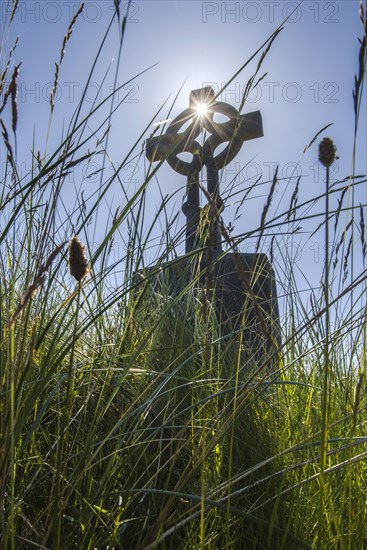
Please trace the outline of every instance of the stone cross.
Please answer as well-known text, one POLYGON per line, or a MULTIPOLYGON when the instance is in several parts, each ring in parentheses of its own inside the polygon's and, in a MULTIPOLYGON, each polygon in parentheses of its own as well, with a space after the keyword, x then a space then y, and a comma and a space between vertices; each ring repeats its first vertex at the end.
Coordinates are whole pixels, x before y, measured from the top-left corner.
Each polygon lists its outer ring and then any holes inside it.
MULTIPOLYGON (((253 112, 241 115, 234 107, 226 103, 215 101, 215 92, 210 86, 191 91, 189 101, 189 107, 170 122, 165 134, 150 137, 146 144, 146 155, 150 162, 166 160, 175 171, 187 177, 187 198, 182 208, 187 220, 186 225, 186 253, 195 249, 198 244, 198 233, 200 221, 200 191, 199 174, 205 165, 207 174, 207 192, 216 206, 217 214, 223 209, 223 203, 220 196, 218 171, 234 159, 241 149, 243 142, 263 136, 262 118, 260 111, 253 112), (184 152, 192 153, 191 163, 180 159, 178 155, 184 152), (229 119, 220 123, 214 120, 215 112, 225 116, 229 119), (223 143, 227 143, 226 147, 219 153, 215 154, 217 147, 223 143), (202 136, 202 145, 197 140, 198 136, 202 136)), ((215 252, 221 252, 221 239, 220 230, 217 222, 213 221, 214 232, 215 252)), ((209 213, 214 209, 209 208, 209 213)))

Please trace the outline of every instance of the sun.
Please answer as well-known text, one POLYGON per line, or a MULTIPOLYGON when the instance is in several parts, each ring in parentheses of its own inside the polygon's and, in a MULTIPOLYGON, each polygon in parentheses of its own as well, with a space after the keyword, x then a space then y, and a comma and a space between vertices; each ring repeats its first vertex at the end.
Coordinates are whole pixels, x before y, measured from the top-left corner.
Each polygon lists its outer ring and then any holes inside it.
POLYGON ((195 109, 198 115, 202 117, 207 115, 208 111, 208 105, 205 103, 198 103, 195 107, 195 109))

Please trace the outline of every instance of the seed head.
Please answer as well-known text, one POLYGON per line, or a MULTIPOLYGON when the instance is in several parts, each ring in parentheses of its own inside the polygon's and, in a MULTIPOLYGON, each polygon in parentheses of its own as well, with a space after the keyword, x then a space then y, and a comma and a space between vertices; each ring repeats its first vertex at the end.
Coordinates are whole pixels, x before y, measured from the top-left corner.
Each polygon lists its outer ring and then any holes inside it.
POLYGON ((86 256, 84 247, 79 238, 76 236, 71 239, 69 246, 69 267, 71 275, 79 282, 88 274, 89 270, 88 262, 86 256))
POLYGON ((326 137, 320 142, 319 147, 319 161, 326 167, 330 167, 333 163, 337 157, 336 156, 336 148, 333 142, 330 138, 326 137))

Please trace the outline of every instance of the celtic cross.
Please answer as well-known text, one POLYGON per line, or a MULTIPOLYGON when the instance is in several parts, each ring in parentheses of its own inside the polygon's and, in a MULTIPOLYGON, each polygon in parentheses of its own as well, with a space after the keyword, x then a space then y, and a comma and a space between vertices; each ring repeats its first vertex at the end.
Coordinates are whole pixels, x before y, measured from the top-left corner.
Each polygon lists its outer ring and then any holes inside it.
MULTIPOLYGON (((200 221, 200 191, 199 174, 205 165, 207 176, 207 191, 211 199, 211 203, 215 203, 218 214, 223 208, 219 187, 219 171, 236 157, 245 141, 263 136, 262 119, 260 110, 242 115, 232 106, 226 103, 215 101, 215 92, 210 86, 190 92, 189 106, 169 124, 165 134, 151 137, 146 142, 146 156, 152 162, 167 160, 170 166, 177 172, 187 177, 186 202, 182 205, 182 210, 186 217, 186 253, 191 252, 197 246, 200 221), (191 163, 180 159, 178 155, 185 152, 193 154, 191 163), (213 120, 216 112, 225 116, 229 119, 220 123, 213 120), (226 147, 219 153, 215 155, 215 151, 219 145, 227 143, 226 147), (198 143, 197 138, 202 134, 203 144, 198 143), (187 127, 180 131, 183 126, 187 127)), ((221 237, 218 222, 213 220, 214 240, 214 252, 221 252, 221 237)), ((214 210, 209 207, 209 213, 214 210)))

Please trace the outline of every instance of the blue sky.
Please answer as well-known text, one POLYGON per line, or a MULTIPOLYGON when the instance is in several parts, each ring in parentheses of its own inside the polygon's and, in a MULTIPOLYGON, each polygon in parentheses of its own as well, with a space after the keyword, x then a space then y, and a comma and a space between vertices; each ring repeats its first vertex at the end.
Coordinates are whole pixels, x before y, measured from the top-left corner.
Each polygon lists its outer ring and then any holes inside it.
MULTIPOLYGON (((299 6, 276 40, 259 74, 267 73, 256 91, 251 93, 242 112, 261 110, 265 136, 245 144, 237 158, 222 173, 222 189, 226 189, 234 174, 240 172, 235 184, 244 189, 261 172, 264 181, 271 180, 277 164, 281 180, 272 203, 272 212, 286 210, 295 183, 291 175, 302 175, 299 203, 323 191, 323 182, 317 157, 318 140, 303 156, 303 149, 324 125, 334 123, 325 133, 335 141, 340 158, 335 166, 333 179, 347 177, 351 170, 354 121, 352 91, 357 70, 359 45, 357 39, 362 33, 358 12, 359 0, 331 1, 304 0, 299 6)), ((87 101, 91 106, 103 76, 108 73, 99 93, 101 99, 108 94, 116 71, 118 84, 133 79, 118 95, 118 100, 129 94, 114 116, 109 142, 109 154, 112 162, 119 163, 163 103, 168 100, 157 120, 165 118, 176 94, 183 87, 172 112, 174 116, 187 107, 189 91, 210 82, 216 91, 235 73, 298 4, 292 1, 252 1, 222 2, 139 0, 131 3, 121 60, 117 63, 119 28, 116 20, 88 88, 87 101), (134 76, 152 65, 156 65, 140 77, 134 76)), ((67 46, 61 67, 56 105, 49 139, 46 143, 50 91, 63 37, 69 22, 80 4, 76 1, 20 0, 19 9, 7 40, 9 45, 19 36, 19 43, 15 55, 16 62, 22 61, 19 85, 18 159, 28 171, 31 161, 30 149, 34 131, 36 148, 50 152, 60 141, 61 132, 75 109, 95 55, 113 12, 113 0, 87 1, 67 46)), ((310 279, 316 281, 320 278, 322 235, 315 235, 310 242, 307 234, 291 240, 298 250, 297 264, 302 272, 307 267, 310 279)), ((242 205, 240 218, 235 222, 235 234, 258 226, 265 198, 261 196, 242 205)), ((168 165, 159 170, 158 179, 163 194, 180 190, 172 209, 180 210, 186 178, 174 173, 168 165)), ((256 68, 258 56, 231 84, 220 98, 238 108, 244 87, 256 68)), ((123 172, 126 188, 131 190, 144 180, 144 162, 132 160, 123 172)), ((366 173, 366 113, 364 109, 360 127, 357 173, 366 173)), ((153 216, 160 202, 157 182, 152 181, 148 193, 149 215, 153 216)), ((98 187, 99 178, 87 178, 88 172, 98 168, 92 164, 81 176, 88 191, 98 187)), ((233 220, 237 198, 229 201, 224 216, 226 223, 233 220)), ((357 201, 366 204, 366 190, 365 186, 356 191, 357 201)), ((117 188, 109 198, 116 204, 125 200, 117 188)), ((289 239, 280 236, 278 245, 284 249, 290 246, 289 239)), ((317 226, 318 220, 314 220, 302 228, 309 233, 317 226)), ((4 0, 0 6, 3 25, 8 2, 4 0)), ((243 243, 244 251, 253 250, 254 240, 243 243)), ((267 194, 271 183, 262 187, 258 195, 267 194)), ((126 2, 121 4, 121 12, 126 14, 126 2)), ((154 129, 151 125, 145 137, 154 129)), ((135 152, 141 151, 141 142, 135 152)), ((95 237, 98 245, 98 230, 95 237)))

